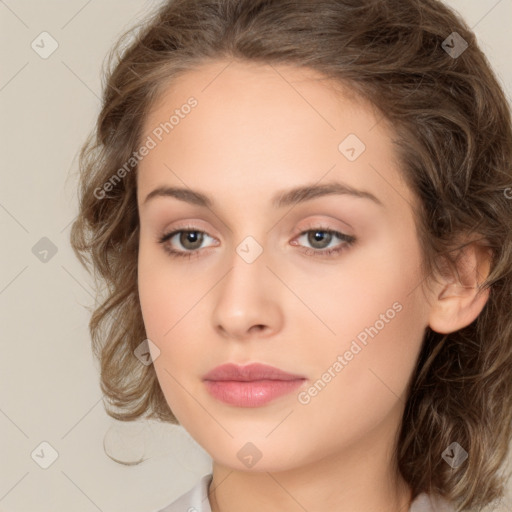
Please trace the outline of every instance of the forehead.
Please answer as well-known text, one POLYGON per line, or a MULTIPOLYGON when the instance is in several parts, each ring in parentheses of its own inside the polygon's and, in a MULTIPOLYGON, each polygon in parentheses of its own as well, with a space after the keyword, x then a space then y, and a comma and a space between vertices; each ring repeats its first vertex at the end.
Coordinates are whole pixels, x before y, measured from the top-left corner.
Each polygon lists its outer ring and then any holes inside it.
MULTIPOLYGON (((328 79, 320 73, 309 68, 286 65, 259 64, 236 60, 232 61, 219 60, 202 64, 190 70, 182 72, 175 78, 162 85, 159 95, 145 120, 143 131, 146 132, 162 121, 169 118, 170 109, 179 108, 192 96, 197 98, 204 111, 207 107, 211 114, 216 106, 226 113, 236 111, 240 114, 238 118, 243 118, 244 107, 253 112, 264 108, 263 112, 273 109, 275 115, 269 117, 274 123, 285 109, 294 110, 298 115, 306 112, 322 121, 332 130, 336 130, 335 116, 332 109, 335 104, 337 109, 367 111, 374 122, 378 116, 372 104, 363 100, 347 85, 328 79), (282 108, 277 111, 276 106, 282 108)), ((256 120, 258 116, 253 116, 252 120, 256 120)))
MULTIPOLYGON (((317 72, 304 68, 224 61, 215 61, 186 72, 168 84, 152 108, 143 125, 143 136, 155 139, 156 145, 139 165, 138 184, 143 194, 162 183, 200 185, 205 189, 217 189, 229 184, 231 192, 256 191, 262 187, 287 188, 291 182, 310 182, 330 172, 329 178, 343 178, 349 185, 357 187, 373 181, 375 186, 382 189, 382 180, 369 165, 387 166, 382 172, 394 172, 395 155, 389 130, 372 105, 360 99, 348 88, 327 80, 317 72), (350 161, 342 151, 345 140, 365 148, 358 160, 350 161), (192 97, 196 105, 189 109, 192 97)), ((384 195, 396 193, 390 190, 381 190, 384 195)))

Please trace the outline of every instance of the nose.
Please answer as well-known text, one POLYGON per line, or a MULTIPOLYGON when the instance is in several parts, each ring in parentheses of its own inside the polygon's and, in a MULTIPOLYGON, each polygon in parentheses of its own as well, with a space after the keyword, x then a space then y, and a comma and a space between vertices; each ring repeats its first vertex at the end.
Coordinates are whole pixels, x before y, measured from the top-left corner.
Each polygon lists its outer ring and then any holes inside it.
POLYGON ((282 306, 280 302, 282 295, 282 284, 267 267, 267 261, 264 251, 256 260, 249 263, 236 253, 230 261, 231 266, 214 291, 215 302, 212 315, 213 326, 219 335, 227 339, 245 340, 254 337, 268 337, 273 335, 282 328, 283 321, 282 306))

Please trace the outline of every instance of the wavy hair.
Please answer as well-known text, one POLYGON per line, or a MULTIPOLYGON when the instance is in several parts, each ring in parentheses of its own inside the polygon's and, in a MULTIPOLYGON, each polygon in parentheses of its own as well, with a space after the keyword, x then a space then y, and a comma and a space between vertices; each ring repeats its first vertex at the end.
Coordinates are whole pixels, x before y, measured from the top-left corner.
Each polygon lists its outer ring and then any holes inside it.
POLYGON ((403 177, 420 202, 416 220, 423 256, 424 276, 440 275, 446 262, 455 273, 458 258, 469 238, 486 246, 492 254, 490 272, 479 286, 490 291, 489 299, 476 320, 464 328, 446 335, 427 330, 411 382, 395 453, 397 467, 416 497, 421 492, 441 494, 463 510, 481 507, 502 496, 505 478, 501 473, 511 440, 512 406, 512 136, 510 109, 503 91, 473 32, 459 15, 438 0, 179 0, 163 2, 143 23, 124 33, 110 52, 103 74, 103 101, 97 123, 80 152, 79 213, 71 228, 70 242, 79 260, 95 278, 99 297, 89 323, 94 355, 100 361, 102 393, 109 402, 108 415, 126 422, 143 416, 178 424, 160 388, 153 366, 140 364, 133 351, 146 337, 137 289, 139 225, 136 197, 136 165, 126 172, 126 165, 141 142, 141 126, 151 108, 176 76, 216 59, 305 67, 321 73, 374 105, 392 128, 403 177), (470 454, 466 462, 455 470, 444 461, 441 454, 455 440, 470 454), (104 186, 124 166, 125 172, 115 185, 104 186))

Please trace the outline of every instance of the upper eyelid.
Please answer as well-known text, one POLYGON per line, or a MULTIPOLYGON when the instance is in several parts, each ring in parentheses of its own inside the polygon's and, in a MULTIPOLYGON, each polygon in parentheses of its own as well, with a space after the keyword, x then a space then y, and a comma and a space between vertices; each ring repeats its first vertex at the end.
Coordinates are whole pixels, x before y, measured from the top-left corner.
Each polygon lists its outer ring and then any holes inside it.
MULTIPOLYGON (((313 229, 321 229, 329 231, 333 231, 350 236, 351 236, 349 231, 348 233, 346 227, 351 228, 349 224, 341 220, 336 221, 346 226, 341 228, 326 225, 334 221, 328 221, 321 219, 317 220, 313 219, 306 220, 307 226, 293 229, 294 236, 298 235, 313 229)), ((165 229, 164 232, 166 234, 179 231, 196 231, 204 233, 211 237, 212 237, 208 230, 200 226, 201 221, 191 220, 193 221, 185 221, 185 224, 176 226, 169 229, 165 229)))
MULTIPOLYGON (((313 220, 313 225, 310 227, 306 227, 294 230, 293 240, 310 232, 315 230, 319 230, 331 233, 340 239, 342 243, 344 242, 343 237, 354 238, 354 236, 337 229, 323 225, 321 221, 315 222, 313 220)), ((213 239, 217 239, 204 230, 194 226, 183 226, 174 228, 167 231, 161 236, 159 237, 159 241, 163 241, 168 242, 178 234, 184 232, 197 232, 213 239)), ((189 253, 193 251, 185 251, 189 253)))
MULTIPOLYGON (((293 236, 297 236, 316 229, 325 231, 334 232, 349 236, 351 236, 343 230, 333 227, 329 227, 325 225, 321 222, 313 222, 311 227, 307 227, 295 228, 293 232, 293 236)), ((208 233, 208 231, 197 226, 178 226, 164 231, 163 236, 174 235, 180 232, 199 232, 208 236, 212 238, 217 238, 212 235, 208 233)))

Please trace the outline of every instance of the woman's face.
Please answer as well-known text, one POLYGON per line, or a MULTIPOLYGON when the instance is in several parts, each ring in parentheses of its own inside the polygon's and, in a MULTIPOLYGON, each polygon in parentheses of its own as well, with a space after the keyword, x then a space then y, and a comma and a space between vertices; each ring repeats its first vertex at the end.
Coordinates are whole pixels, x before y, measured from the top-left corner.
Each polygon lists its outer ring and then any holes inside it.
POLYGON ((363 449, 389 443, 398 429, 409 383, 428 321, 428 306, 421 287, 420 248, 411 209, 416 200, 401 178, 388 130, 372 108, 335 91, 313 74, 297 68, 263 66, 228 62, 210 63, 176 80, 145 120, 143 140, 146 145, 137 176, 140 240, 138 270, 141 307, 148 338, 153 342, 154 366, 166 400, 179 422, 216 461, 232 468, 276 471, 308 464, 332 454, 347 455, 357 446, 363 449), (300 378, 294 381, 206 382, 203 376, 223 363, 271 365, 300 378), (147 198, 155 189, 176 189, 147 198), (159 239, 175 231, 179 232, 160 244, 159 239))

